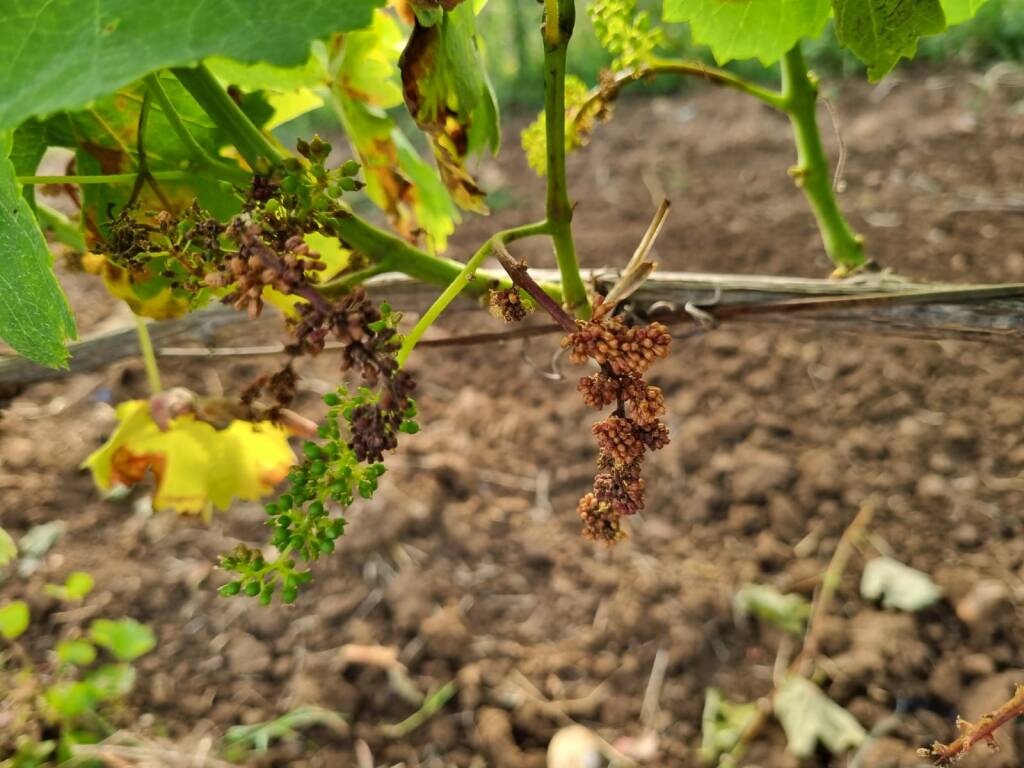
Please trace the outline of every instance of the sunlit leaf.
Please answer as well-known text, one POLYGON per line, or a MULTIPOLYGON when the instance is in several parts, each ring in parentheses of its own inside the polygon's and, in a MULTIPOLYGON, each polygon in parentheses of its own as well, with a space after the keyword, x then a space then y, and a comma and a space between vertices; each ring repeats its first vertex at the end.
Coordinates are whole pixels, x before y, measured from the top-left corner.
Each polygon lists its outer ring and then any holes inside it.
POLYGON ((942 32, 947 27, 940 0, 916 0, 909 2, 902 0, 834 0, 835 30, 840 44, 848 48, 867 65, 870 80, 877 81, 891 71, 901 57, 911 58, 916 54, 919 37, 942 32))
POLYGON ((786 734, 788 746, 791 752, 799 758, 807 758, 813 754, 819 741, 833 754, 841 754, 860 745, 866 737, 866 731, 850 713, 828 698, 816 684, 802 677, 789 676, 783 682, 774 698, 774 711, 786 734))
POLYGON ((154 634, 149 627, 129 618, 119 620, 99 619, 92 622, 89 629, 90 639, 97 645, 104 648, 123 661, 131 661, 151 651, 156 643, 154 634))
POLYGON ((151 471, 157 484, 153 502, 155 510, 172 509, 184 514, 208 514, 212 508, 226 509, 234 499, 254 500, 269 493, 285 476, 294 459, 286 431, 268 422, 256 423, 234 421, 225 429, 218 429, 191 416, 182 416, 171 421, 168 431, 162 432, 153 420, 148 401, 128 401, 117 406, 119 425, 107 443, 87 458, 83 465, 91 470, 95 481, 102 490, 109 490, 114 484, 136 485, 151 471))
POLYGON ((14 601, 0 607, 0 636, 9 640, 19 637, 28 628, 30 617, 28 606, 24 601, 14 601))
POLYGON ((912 612, 920 610, 938 601, 942 595, 942 590, 934 582, 928 574, 905 565, 894 559, 886 557, 879 557, 867 562, 863 572, 860 585, 861 595, 866 599, 874 601, 881 598, 883 607, 912 612))
POLYGON ((477 36, 474 10, 471 3, 463 3, 451 11, 445 11, 440 21, 432 26, 417 23, 400 59, 404 96, 407 107, 421 129, 431 137, 434 152, 442 178, 460 207, 482 213, 487 212, 483 191, 464 167, 469 155, 489 149, 496 153, 500 142, 497 105, 486 71, 477 36))
POLYGON ((723 64, 734 59, 758 59, 766 66, 776 61, 803 37, 815 38, 822 32, 830 13, 830 0, 664 0, 663 15, 665 22, 689 22, 695 42, 709 46, 717 62, 723 64))
POLYGON ((941 0, 942 7, 944 11, 947 25, 951 26, 962 23, 974 17, 980 8, 985 4, 986 0, 941 0))

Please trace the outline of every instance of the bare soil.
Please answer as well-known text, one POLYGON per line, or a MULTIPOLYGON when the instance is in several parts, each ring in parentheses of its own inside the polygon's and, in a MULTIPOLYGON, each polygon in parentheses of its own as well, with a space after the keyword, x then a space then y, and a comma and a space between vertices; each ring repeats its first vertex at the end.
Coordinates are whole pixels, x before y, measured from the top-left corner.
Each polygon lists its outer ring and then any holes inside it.
MULTIPOLYGON (((954 737, 957 712, 969 719, 1000 703, 1023 678, 1024 523, 1024 363, 1016 349, 963 342, 895 341, 744 324, 682 341, 651 376, 666 392, 673 443, 648 461, 648 510, 630 522, 631 539, 608 551, 580 538, 574 505, 592 479, 596 450, 570 365, 562 382, 545 378, 524 357, 546 364, 558 342, 552 338, 485 349, 425 350, 416 359, 423 430, 400 447, 375 499, 351 508, 349 532, 293 608, 217 598, 216 554, 263 535, 261 508, 245 503, 207 524, 145 511, 145 504, 102 502, 78 464, 110 432, 113 402, 146 394, 139 361, 31 388, 9 404, 0 421, 1 524, 16 536, 41 523, 62 519, 68 528, 36 574, 0 584, 0 599, 28 598, 36 621, 24 642, 35 654, 94 615, 131 616, 155 627, 159 647, 144 659, 124 722, 186 744, 311 703, 340 711, 352 726, 347 736, 316 728, 247 765, 353 766, 357 739, 366 740, 378 765, 541 768, 548 741, 571 717, 611 739, 641 734, 641 705, 655 656, 662 649, 669 660, 654 722, 660 737, 656 766, 695 766, 705 688, 715 686, 737 701, 769 693, 776 656, 788 650, 778 631, 734 618, 731 598, 739 586, 755 581, 811 596, 846 526, 869 495, 882 499, 868 546, 854 555, 823 633, 823 688, 874 734, 858 766, 920 766, 916 747, 954 737), (859 571, 877 549, 930 574, 947 595, 939 605, 914 615, 886 612, 858 597, 859 571), (394 647, 422 692, 456 680, 458 693, 440 712, 403 738, 387 738, 380 729, 414 712, 380 668, 343 662, 339 648, 352 643, 394 647), (66 613, 39 588, 73 570, 90 570, 98 585, 84 608, 66 613)), ((570 164, 579 250, 586 266, 624 264, 663 193, 675 203, 656 255, 665 269, 823 276, 829 272, 808 208, 785 172, 793 160, 786 121, 739 94, 701 89, 678 97, 625 102, 570 164)), ((833 84, 848 156, 842 203, 877 261, 908 276, 959 281, 1024 281, 1024 217, 1005 201, 1019 199, 1024 179, 1022 93, 966 72, 904 75, 879 86, 833 84)), ((527 168, 510 131, 501 160, 482 169, 485 181, 507 204, 490 218, 468 220, 452 247, 462 257, 493 230, 542 215, 543 187, 527 168)), ((270 358, 165 363, 166 384, 234 393, 273 363, 270 358)), ((87 278, 65 276, 84 329, 128 322, 87 278)), ((748 751, 748 765, 796 766, 773 722, 748 751)), ((307 412, 336 380, 336 363, 328 355, 302 364, 307 412)), ((1019 726, 1001 731, 999 753, 977 755, 964 765, 1018 766, 1019 726)), ((457 331, 497 329, 487 313, 459 315, 457 331)), ((515 246, 537 266, 552 265, 545 244, 515 246)), ((805 766, 852 765, 823 751, 805 766)), ((837 148, 824 109, 821 122, 833 157, 837 148)))

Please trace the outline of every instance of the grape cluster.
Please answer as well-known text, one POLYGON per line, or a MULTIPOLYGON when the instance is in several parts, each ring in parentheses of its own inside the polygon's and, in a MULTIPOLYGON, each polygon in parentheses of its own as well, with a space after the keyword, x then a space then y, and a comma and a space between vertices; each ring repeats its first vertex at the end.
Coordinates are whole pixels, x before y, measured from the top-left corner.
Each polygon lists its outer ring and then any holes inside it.
POLYGON ((592 490, 580 500, 577 510, 586 538, 611 544, 625 537, 620 518, 643 510, 645 485, 641 476, 642 462, 647 452, 660 449, 669 443, 668 427, 659 419, 665 412, 664 396, 660 389, 646 382, 643 377, 653 362, 667 355, 671 339, 665 326, 655 323, 640 327, 627 326, 616 316, 605 315, 597 319, 579 323, 576 331, 564 338, 562 345, 569 349, 571 359, 579 364, 591 358, 601 366, 600 372, 580 379, 578 387, 587 406, 599 409, 614 405, 614 411, 606 418, 594 424, 593 431, 599 448, 598 469, 592 490))
POLYGON ((581 324, 575 332, 566 336, 561 345, 569 349, 572 362, 579 364, 591 358, 617 376, 630 375, 642 376, 656 359, 667 357, 671 338, 666 327, 660 323, 655 322, 645 326, 626 326, 617 316, 603 316, 598 320, 592 320, 581 324))
MULTIPOLYGON (((377 456, 369 456, 358 449, 365 425, 360 422, 361 415, 380 406, 382 394, 361 386, 354 394, 341 386, 336 392, 325 394, 324 401, 329 407, 327 417, 318 429, 318 440, 308 440, 303 444, 301 461, 289 473, 287 491, 265 506, 272 533, 271 543, 279 554, 269 562, 257 551, 242 545, 220 558, 221 567, 235 574, 235 578, 219 590, 223 596, 245 595, 259 597, 262 604, 269 604, 279 586, 282 601, 289 604, 296 599, 299 587, 313 578, 309 569, 297 570, 297 559, 308 563, 334 551, 336 539, 343 535, 347 523, 342 512, 358 498, 370 499, 378 488, 378 481, 386 469, 377 456)), ((412 434, 418 431, 415 403, 407 398, 404 410, 399 414, 394 429, 387 425, 381 426, 390 434, 394 431, 412 434)))
POLYGON ((512 287, 504 289, 496 289, 489 292, 488 299, 489 311, 494 317, 507 323, 512 323, 522 321, 532 309, 524 300, 517 288, 512 287))

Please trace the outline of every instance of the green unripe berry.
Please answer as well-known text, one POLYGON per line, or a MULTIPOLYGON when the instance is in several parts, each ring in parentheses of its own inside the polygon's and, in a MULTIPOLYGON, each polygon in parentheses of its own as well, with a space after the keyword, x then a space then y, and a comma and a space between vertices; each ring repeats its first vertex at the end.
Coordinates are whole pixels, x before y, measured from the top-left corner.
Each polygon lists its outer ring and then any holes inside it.
POLYGON ((283 603, 290 604, 294 602, 297 597, 298 591, 296 587, 292 586, 283 588, 281 596, 283 603))
POLYGON ((234 581, 224 585, 219 589, 219 593, 223 596, 228 597, 236 595, 241 591, 241 583, 237 581, 234 581))
POLYGON ((335 542, 331 539, 327 538, 320 541, 319 546, 320 551, 324 554, 328 554, 332 553, 335 549, 335 542))
POLYGON ((318 459, 318 460, 312 462, 309 469, 309 475, 313 477, 321 477, 326 471, 326 465, 323 461, 318 459))
POLYGON ((312 460, 319 459, 322 455, 322 450, 318 445, 310 441, 308 441, 303 444, 303 451, 306 457, 312 460))
POLYGON ((255 596, 259 594, 261 589, 259 582, 252 581, 245 585, 244 591, 246 595, 251 596, 255 596))
POLYGON ((359 187, 358 181, 348 176, 344 176, 338 180, 338 186, 345 191, 356 191, 359 187))
POLYGON ((259 601, 262 606, 269 606, 272 600, 273 592, 272 587, 269 591, 265 591, 261 592, 259 597, 259 601))
POLYGON ((328 393, 323 396, 323 400, 327 405, 332 407, 336 406, 340 404, 341 400, 337 393, 328 393))
POLYGON ((284 511, 292 508, 293 504, 293 500, 290 494, 285 493, 279 497, 277 502, 280 510, 284 511))
POLYGON ((355 160, 349 160, 342 164, 339 170, 342 175, 346 177, 350 177, 356 175, 360 169, 360 164, 355 160))
POLYGON ((323 516, 326 513, 322 502, 318 501, 314 501, 309 506, 307 510, 308 515, 315 518, 323 516))

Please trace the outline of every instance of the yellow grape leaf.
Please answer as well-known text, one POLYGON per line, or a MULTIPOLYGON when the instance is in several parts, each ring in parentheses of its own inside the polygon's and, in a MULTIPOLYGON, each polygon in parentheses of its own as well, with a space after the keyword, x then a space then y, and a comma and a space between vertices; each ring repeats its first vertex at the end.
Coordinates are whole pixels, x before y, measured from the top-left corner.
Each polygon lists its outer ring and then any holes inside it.
POLYGON ((190 311, 189 302, 185 299, 174 295, 172 290, 168 285, 153 291, 154 282, 147 280, 133 283, 127 270, 115 265, 100 254, 89 252, 82 257, 82 264, 85 271, 101 276, 108 292, 116 298, 124 300, 135 314, 157 320, 171 319, 182 316, 190 311), (145 287, 145 293, 141 296, 138 287, 145 287))
POLYGON ((269 422, 253 423, 235 420, 225 429, 220 430, 189 415, 171 420, 168 431, 162 432, 152 418, 149 400, 136 400, 123 402, 117 408, 119 425, 106 443, 83 462, 82 467, 90 470, 98 487, 107 491, 115 485, 136 485, 151 471, 157 484, 153 505, 156 510, 172 509, 181 514, 209 515, 213 506, 224 511, 234 499, 255 500, 269 493, 286 475, 295 458, 287 439, 287 431, 269 422))
MULTIPOLYGON (((342 246, 338 239, 313 232, 305 235, 304 240, 313 252, 319 255, 319 260, 327 264, 326 269, 318 272, 307 272, 307 275, 320 282, 326 282, 341 273, 349 263, 351 256, 351 251, 342 246)), ((264 300, 288 316, 296 315, 295 306, 302 300, 296 296, 283 294, 273 288, 267 288, 263 295, 264 300)))

